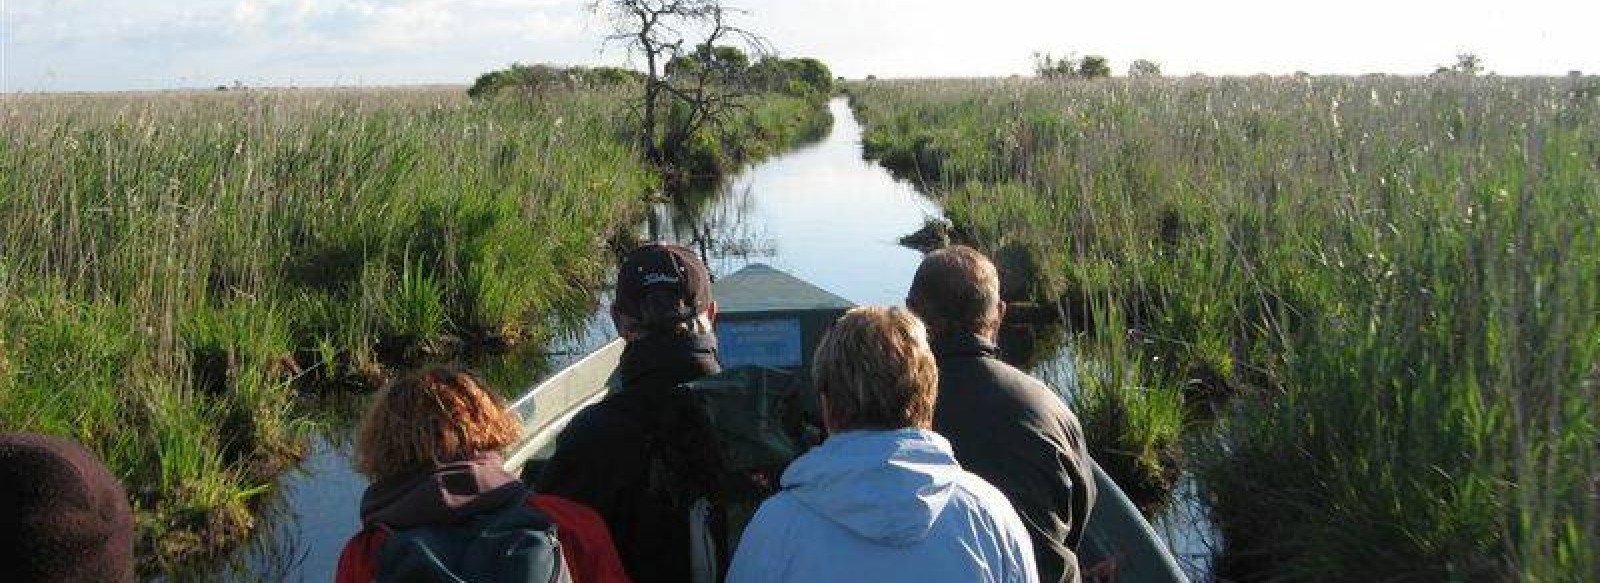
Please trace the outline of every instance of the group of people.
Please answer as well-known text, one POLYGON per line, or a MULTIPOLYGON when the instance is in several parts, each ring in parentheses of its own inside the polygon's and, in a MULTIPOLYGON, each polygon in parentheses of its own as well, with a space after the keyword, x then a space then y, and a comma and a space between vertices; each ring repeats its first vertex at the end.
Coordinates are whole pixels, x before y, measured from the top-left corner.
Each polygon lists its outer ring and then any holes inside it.
MULTIPOLYGON (((372 481, 360 504, 362 528, 343 548, 335 581, 342 583, 401 580, 628 582, 768 581, 1071 582, 1080 579, 1075 553, 1096 494, 1090 462, 1077 418, 1047 385, 1000 361, 995 340, 1005 310, 994 265, 974 249, 957 246, 930 253, 917 271, 904 307, 859 307, 835 321, 815 350, 810 376, 826 438, 788 464, 720 567, 708 570, 688 526, 693 511, 682 498, 648 488, 656 472, 683 470, 695 452, 663 462, 661 443, 683 443, 661 421, 674 388, 720 372, 714 326, 717 314, 707 269, 694 253, 680 246, 652 243, 627 254, 620 267, 611 315, 626 344, 617 373, 618 388, 577 415, 559 435, 553 456, 536 471, 519 477, 506 470, 500 453, 520 438, 520 423, 497 392, 469 373, 442 367, 408 375, 382 389, 360 422, 356 443, 356 467, 372 481)), ((0 437, 0 541, 9 549, 48 549, 72 558, 24 563, 23 580, 131 580, 131 527, 126 498, 114 479, 80 447, 64 440, 15 434, 0 437)))
MULTIPOLYGON (((1005 312, 995 265, 973 249, 957 246, 930 253, 918 268, 904 307, 861 307, 836 321, 815 350, 810 378, 818 397, 827 439, 787 465, 773 494, 749 520, 726 568, 726 581, 1077 581, 1080 577, 1075 553, 1097 493, 1080 423, 1051 388, 1000 360, 995 340, 1005 312)), ((720 372, 714 324, 717 314, 708 271, 692 251, 675 245, 651 244, 631 252, 621 264, 611 314, 625 345, 618 372, 619 388, 575 417, 558 438, 554 454, 537 472, 525 476, 535 492, 595 511, 611 539, 624 576, 639 583, 706 581, 683 499, 647 486, 662 469, 657 443, 682 439, 662 420, 674 406, 673 388, 720 372)), ((576 580, 613 580, 573 571, 576 580)))

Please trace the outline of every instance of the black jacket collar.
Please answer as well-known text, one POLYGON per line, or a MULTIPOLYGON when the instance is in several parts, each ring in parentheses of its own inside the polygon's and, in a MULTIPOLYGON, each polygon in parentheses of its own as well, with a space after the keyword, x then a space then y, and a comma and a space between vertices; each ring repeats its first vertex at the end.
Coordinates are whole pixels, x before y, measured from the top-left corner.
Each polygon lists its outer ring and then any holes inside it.
POLYGON ((944 334, 931 338, 930 345, 936 359, 941 359, 955 357, 998 357, 999 351, 998 346, 988 338, 975 334, 963 332, 951 334, 944 334))
POLYGON ((673 386, 719 372, 716 336, 710 333, 667 335, 652 335, 630 342, 625 346, 618 372, 624 394, 634 392, 638 389, 659 386, 673 386))

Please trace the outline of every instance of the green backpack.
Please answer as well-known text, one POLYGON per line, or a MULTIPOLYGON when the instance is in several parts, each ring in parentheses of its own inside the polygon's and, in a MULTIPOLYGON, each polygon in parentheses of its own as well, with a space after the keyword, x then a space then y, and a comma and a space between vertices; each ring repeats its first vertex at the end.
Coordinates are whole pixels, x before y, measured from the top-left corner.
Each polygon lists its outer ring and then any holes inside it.
POLYGON ((571 579, 563 559, 554 524, 544 515, 526 504, 526 496, 519 496, 511 503, 498 510, 483 513, 459 524, 418 527, 404 530, 391 530, 378 553, 377 582, 426 583, 570 583, 571 579))
POLYGON ((658 455, 650 475, 651 488, 668 490, 690 513, 692 564, 696 583, 721 581, 743 531, 762 501, 779 490, 782 471, 821 437, 820 429, 807 418, 800 376, 778 369, 754 366, 732 368, 676 387, 674 420, 664 427, 679 452, 690 452, 687 456, 658 455))

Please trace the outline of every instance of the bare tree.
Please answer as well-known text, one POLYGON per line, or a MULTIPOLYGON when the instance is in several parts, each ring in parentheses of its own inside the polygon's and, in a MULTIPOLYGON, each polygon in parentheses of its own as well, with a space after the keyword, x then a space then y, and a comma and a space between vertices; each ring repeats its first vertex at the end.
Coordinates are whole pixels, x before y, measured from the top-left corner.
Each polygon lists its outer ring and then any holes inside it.
POLYGON ((717 0, 598 0, 590 6, 593 11, 607 13, 615 29, 606 40, 624 45, 630 53, 643 58, 646 70, 641 104, 640 147, 651 162, 663 163, 678 151, 700 128, 719 125, 738 105, 745 89, 733 79, 730 67, 718 62, 718 44, 742 45, 759 54, 765 52, 767 42, 759 36, 729 22, 730 17, 744 13, 717 0), (668 63, 683 63, 685 58, 702 66, 676 67, 669 76, 668 63), (663 115, 673 103, 681 104, 680 113, 669 116, 663 115), (661 127, 665 117, 669 123, 663 132, 661 127))

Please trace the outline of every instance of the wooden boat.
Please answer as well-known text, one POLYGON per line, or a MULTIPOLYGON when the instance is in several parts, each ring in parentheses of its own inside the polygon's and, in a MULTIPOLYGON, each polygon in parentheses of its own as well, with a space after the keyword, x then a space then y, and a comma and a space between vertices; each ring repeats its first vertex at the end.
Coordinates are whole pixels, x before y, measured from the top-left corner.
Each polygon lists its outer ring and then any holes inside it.
MULTIPOLYGON (((853 305, 842 298, 769 266, 755 263, 714 283, 714 293, 720 306, 718 319, 719 357, 725 367, 753 364, 791 368, 810 366, 810 352, 832 321, 853 305)), ((1086 569, 1099 565, 1100 578, 1087 580, 1145 583, 1188 582, 1166 544, 1116 484, 1095 463, 1093 472, 1099 491, 1079 552, 1080 564, 1086 569)), ((528 391, 511 405, 525 422, 524 439, 507 454, 507 467, 515 472, 527 463, 547 458, 561 429, 583 408, 603 398, 613 386, 611 379, 622 355, 623 341, 613 340, 528 391)))

